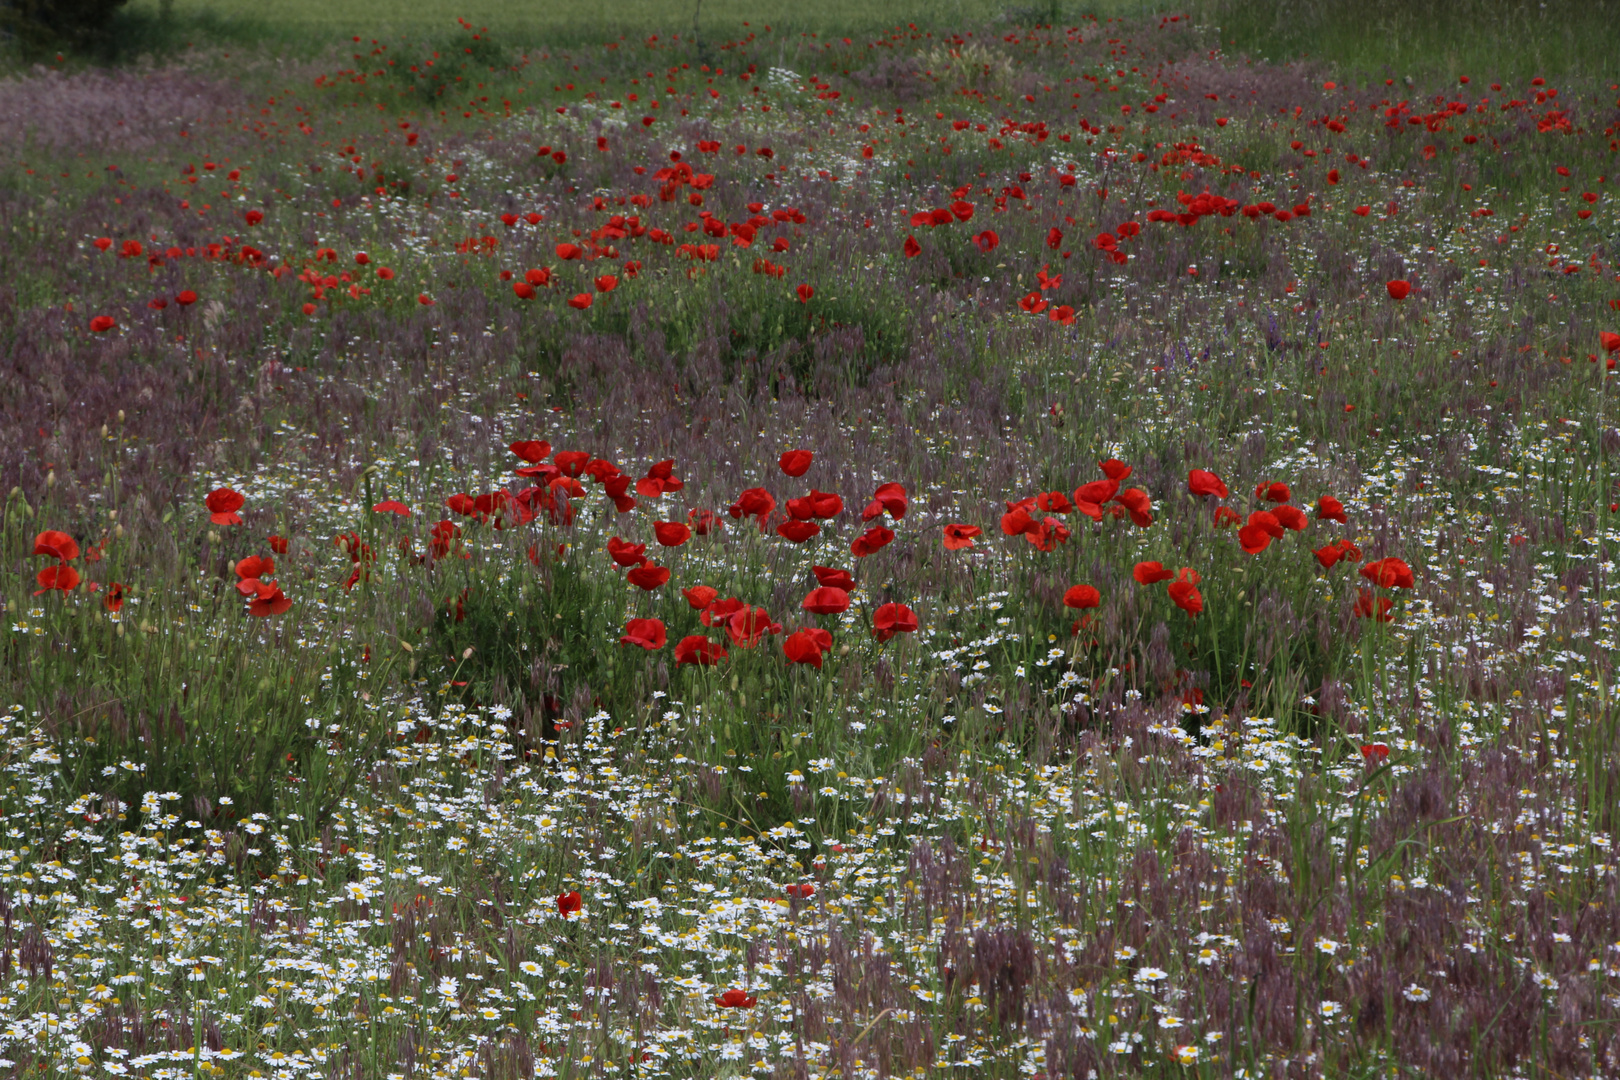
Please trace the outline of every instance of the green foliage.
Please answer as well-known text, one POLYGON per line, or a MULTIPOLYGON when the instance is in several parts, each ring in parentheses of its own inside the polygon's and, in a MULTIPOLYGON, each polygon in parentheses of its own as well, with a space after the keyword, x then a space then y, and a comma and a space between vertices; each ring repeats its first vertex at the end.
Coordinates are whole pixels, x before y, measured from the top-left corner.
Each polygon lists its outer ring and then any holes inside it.
POLYGON ((113 30, 114 15, 128 0, 11 0, 0 8, 0 28, 26 50, 43 52, 54 49, 84 49, 104 46, 113 30))

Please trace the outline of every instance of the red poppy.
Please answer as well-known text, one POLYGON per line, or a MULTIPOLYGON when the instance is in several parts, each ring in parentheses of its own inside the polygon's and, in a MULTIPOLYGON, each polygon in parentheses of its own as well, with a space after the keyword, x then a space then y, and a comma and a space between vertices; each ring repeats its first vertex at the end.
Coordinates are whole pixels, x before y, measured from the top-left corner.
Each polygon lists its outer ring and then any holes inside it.
POLYGON ((286 538, 276 535, 272 535, 267 538, 267 544, 274 553, 285 555, 289 549, 289 542, 286 538))
POLYGON ((583 249, 577 245, 566 242, 555 245, 555 251, 558 258, 567 261, 580 259, 584 254, 583 249))
POLYGON ((807 471, 813 460, 813 452, 802 449, 795 449, 783 453, 779 459, 779 467, 787 476, 796 478, 802 476, 807 471))
POLYGON ((577 890, 561 894, 556 899, 557 907, 560 914, 566 919, 582 910, 582 896, 577 890))
POLYGON ((908 235, 903 246, 904 255, 908 258, 912 258, 917 256, 922 250, 919 244, 912 235, 908 235))
POLYGON ((593 298, 591 294, 587 293, 579 293, 569 299, 568 303, 570 307, 580 310, 588 309, 593 304, 593 298))
POLYGON ((78 558, 80 554, 79 545, 71 535, 57 530, 45 530, 36 536, 33 555, 45 555, 66 562, 78 558))
POLYGON ((808 284, 801 284, 796 287, 796 293, 799 299, 803 303, 807 303, 813 298, 815 291, 813 287, 808 284))
POLYGON ((767 519, 776 506, 775 498, 762 486, 741 491, 737 501, 728 508, 728 513, 734 518, 740 518, 744 516, 753 516, 762 532, 765 527, 767 519))
POLYGON ((117 322, 113 317, 105 315, 92 317, 89 324, 89 329, 95 333, 103 333, 112 330, 117 326, 117 322))
POLYGON ((982 530, 976 526, 958 523, 945 525, 943 532, 943 543, 946 550, 959 550, 973 547, 975 538, 982 534, 982 530))
POLYGON ((819 585, 851 591, 855 588, 853 577, 849 571, 839 568, 816 565, 811 569, 819 585))
POLYGON ((613 275, 602 275, 595 278, 594 284, 599 293, 605 293, 613 291, 617 286, 619 282, 617 277, 613 275))
POLYGON ((815 895, 816 888, 813 883, 806 882, 789 884, 784 888, 788 896, 800 899, 807 899, 815 895))
POLYGON ((1391 750, 1387 744, 1380 742, 1361 744, 1359 749, 1365 763, 1370 767, 1375 768, 1383 764, 1389 756, 1391 750))
POLYGON ((889 603, 881 606, 874 612, 873 620, 874 636, 880 641, 886 641, 896 633, 909 633, 917 631, 919 623, 916 615, 908 606, 897 603, 889 603))
POLYGON ((389 512, 404 516, 410 516, 411 512, 408 506, 396 500, 386 500, 373 506, 371 511, 379 513, 389 512))
POLYGON ((1171 601, 1190 616, 1195 617, 1203 611, 1203 598, 1196 586, 1200 580, 1199 574, 1189 568, 1182 568, 1175 581, 1168 586, 1167 591, 1171 601))
POLYGON ((124 586, 118 582, 111 582, 108 587, 107 593, 103 599, 103 604, 106 610, 115 614, 120 612, 124 602, 126 591, 124 586))
POLYGON ((667 568, 659 566, 648 561, 626 573, 626 581, 646 591, 651 591, 664 585, 670 578, 670 572, 667 568))
POLYGON ((233 569, 240 579, 236 587, 244 595, 252 595, 255 591, 255 587, 248 584, 248 580, 269 577, 275 573, 275 560, 256 556, 250 556, 237 562, 233 569))
POLYGON ((549 284, 551 277, 550 268, 532 268, 524 272, 524 279, 527 283, 538 288, 549 284))
POLYGON ((851 546, 852 553, 858 558, 862 558, 872 554, 886 546, 894 539, 895 533, 891 530, 877 525, 855 539, 851 546))
POLYGON ((1096 588, 1088 584, 1079 584, 1071 587, 1064 593, 1063 602, 1066 607, 1083 610, 1098 607, 1100 603, 1100 593, 1096 588))
POLYGON ((898 483, 888 482, 879 486, 874 494, 873 501, 863 510, 862 521, 868 521, 887 511, 892 518, 897 520, 904 517, 908 507, 907 494, 904 487, 898 483))
POLYGON ((794 519, 783 522, 777 526, 777 533, 795 544, 804 542, 820 534, 822 527, 811 521, 794 519))
POLYGON ((1330 569, 1339 562, 1342 557, 1342 551, 1337 543, 1331 543, 1319 549, 1315 549, 1313 553, 1324 569, 1330 569))
POLYGON ((1133 578, 1141 585, 1149 585, 1168 580, 1174 577, 1173 572, 1167 569, 1159 561, 1146 561, 1135 564, 1133 571, 1133 578))
POLYGON ((718 595, 718 591, 712 587, 699 585, 683 590, 682 593, 693 610, 703 611, 711 606, 718 595))
POLYGON ((1600 344, 1603 349, 1609 352, 1620 352, 1620 333, 1604 331, 1599 333, 1600 344))
POLYGON ((679 547, 688 541, 693 533, 690 527, 682 523, 670 522, 656 522, 653 527, 656 539, 661 546, 670 547, 679 547))
POLYGON ((1004 534, 1010 536, 1018 536, 1038 527, 1038 523, 1029 512, 1030 507, 1035 505, 1036 499, 1032 497, 1013 503, 1007 503, 1008 511, 1000 518, 1000 526, 1004 534))
POLYGON ((1060 305, 1051 309, 1048 315, 1050 320, 1065 326, 1073 325, 1075 318, 1074 309, 1068 305, 1060 305))
POLYGON ((1132 474, 1134 468, 1116 459, 1110 459, 1098 462, 1098 466, 1108 479, 1118 482, 1122 482, 1132 474))
POLYGON ((1066 543, 1072 533, 1058 518, 1047 516, 1033 528, 1023 533, 1024 538, 1039 550, 1047 552, 1053 551, 1059 544, 1066 543))
POLYGON ((466 516, 472 516, 478 512, 475 500, 470 496, 464 493, 457 493, 445 499, 445 506, 453 512, 466 516))
POLYGON ((535 464, 545 460, 551 454, 551 447, 548 442, 541 440, 527 440, 512 442, 509 447, 511 452, 525 462, 535 464))
POLYGON ((1360 575, 1382 588, 1413 588, 1415 583, 1413 571, 1404 561, 1393 557, 1387 557, 1361 566, 1360 575))
POLYGON ((959 222, 968 222, 973 216, 975 208, 973 204, 964 200, 958 199, 951 204, 949 208, 952 216, 959 222))
POLYGON ((620 645, 634 645, 650 651, 662 649, 666 643, 666 628, 661 620, 654 618, 640 618, 627 621, 624 628, 624 633, 619 640, 620 645))
POLYGON ((836 494, 813 489, 808 495, 788 500, 786 507, 790 515, 798 520, 821 519, 830 519, 841 513, 844 507, 841 497, 836 494))
POLYGON ((1040 314, 1048 308, 1049 302, 1041 297, 1040 292, 1031 292, 1018 301, 1018 306, 1027 313, 1034 314, 1040 314))
POLYGON ((674 459, 667 459, 656 463, 650 467, 647 474, 636 483, 636 492, 644 497, 651 498, 657 497, 669 492, 680 490, 684 487, 684 482, 673 475, 674 459))
POLYGON ((1088 503, 1099 506, 1115 497, 1119 490, 1119 481, 1112 479, 1103 479, 1089 482, 1078 487, 1074 492, 1074 500, 1076 504, 1088 503))
POLYGON ((1151 500, 1145 492, 1137 488, 1129 488, 1119 494, 1117 498, 1120 505, 1124 506, 1135 524, 1139 527, 1145 528, 1151 526, 1153 519, 1151 512, 1151 500))
POLYGON ((1241 546, 1246 553, 1253 555, 1264 551, 1273 539, 1279 539, 1285 531, 1276 516, 1268 512, 1260 511, 1251 514, 1248 523, 1241 528, 1238 535, 1241 546))
POLYGON ((1354 613, 1363 618, 1372 618, 1379 622, 1393 622, 1393 604, 1389 597, 1375 597, 1372 591, 1362 587, 1358 592, 1354 613))
POLYGON ((242 520, 237 512, 245 503, 245 496, 227 487, 221 487, 209 493, 205 499, 205 504, 210 513, 210 521, 217 525, 242 525, 242 520))
POLYGON ((975 245, 982 253, 988 253, 996 248, 999 244, 999 237, 994 231, 986 229, 972 239, 975 245))
POLYGON ((1067 514, 1073 512, 1075 508, 1064 493, 1059 491, 1054 491, 1036 495, 1036 506, 1045 513, 1067 514))
POLYGON ((1324 496, 1319 499, 1316 510, 1317 516, 1320 520, 1332 520, 1343 524, 1347 524, 1345 509, 1341 501, 1331 496, 1324 496))
POLYGON ((675 647, 674 654, 677 666, 688 664, 702 666, 712 666, 729 655, 722 644, 714 642, 700 635, 690 635, 682 639, 675 647))
POLYGON ((1204 470, 1194 469, 1189 472, 1188 479, 1188 492, 1195 496, 1212 496, 1223 499, 1229 497, 1229 490, 1222 480, 1213 472, 1204 470))
POLYGON ((822 667, 823 654, 831 649, 832 641, 830 632, 820 628, 809 628, 796 631, 785 638, 783 644, 783 652, 789 662, 800 664, 810 664, 818 669, 822 667))
POLYGON ((36 596, 52 590, 70 592, 79 585, 81 578, 77 571, 63 562, 40 570, 36 575, 36 581, 41 587, 34 592, 36 596))
POLYGON ((1399 279, 1391 279, 1386 285, 1389 296, 1396 301, 1404 300, 1411 293, 1411 286, 1409 282, 1399 279))
POLYGON ((251 598, 248 609, 248 615, 256 617, 267 617, 280 614, 290 609, 292 602, 282 592, 276 582, 253 579, 255 583, 255 595, 251 598))
POLYGON ((573 477, 581 475, 590 459, 590 455, 583 451, 560 451, 555 455, 554 460, 561 473, 573 477))
POLYGON ((725 1008, 740 1008, 751 1009, 757 1004, 757 997, 746 994, 744 990, 734 989, 729 989, 714 999, 716 1005, 725 1008))
POLYGON ((525 280, 514 282, 512 286, 514 294, 520 299, 525 300, 533 299, 536 294, 535 288, 525 280))
POLYGON ((701 612, 700 619, 705 626, 713 626, 722 625, 738 612, 746 610, 748 606, 741 600, 735 597, 725 599, 714 602, 701 612))
POLYGON ((1212 520, 1215 527, 1225 527, 1239 524, 1242 520, 1240 515, 1230 507, 1219 506, 1213 511, 1212 520))
POLYGON ((751 649, 763 635, 780 633, 782 629, 781 625, 773 622, 765 608, 757 607, 750 609, 747 605, 743 605, 740 610, 732 614, 725 624, 728 635, 737 646, 751 649))
POLYGON ((1264 483, 1257 485, 1255 492, 1255 498, 1277 503, 1285 503, 1291 501, 1291 492, 1287 484, 1275 482, 1268 485, 1264 483))
POLYGON ((838 614, 848 609, 850 602, 849 594, 845 589, 831 586, 819 586, 808 593, 801 604, 803 610, 815 614, 838 614))
POLYGON ((1286 530, 1301 531, 1305 529, 1309 523, 1305 514, 1298 509, 1289 505, 1278 505, 1271 513, 1286 530))
POLYGON ((724 527, 724 521, 716 512, 705 509, 694 508, 688 511, 688 518, 694 533, 701 536, 722 531, 724 527))
MULTIPOLYGON (((162 297, 156 297, 149 301, 147 305, 151 310, 164 310, 168 305, 167 299, 162 297)), ((314 305, 306 305, 313 310, 314 305)))

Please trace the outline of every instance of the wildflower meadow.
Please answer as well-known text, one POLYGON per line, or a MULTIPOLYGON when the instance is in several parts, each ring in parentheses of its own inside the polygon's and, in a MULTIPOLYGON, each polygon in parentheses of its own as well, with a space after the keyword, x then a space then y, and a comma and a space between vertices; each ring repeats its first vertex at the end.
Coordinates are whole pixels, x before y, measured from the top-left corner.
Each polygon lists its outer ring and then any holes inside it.
POLYGON ((321 29, 301 47, 208 35, 111 65, 44 54, 0 78, 0 830, 0 1075, 174 1078, 562 1078, 1620 1077, 1620 717, 1615 708, 1620 429, 1620 64, 1600 71, 1501 27, 1495 47, 1408 68, 1246 49, 1211 8, 1089 15, 1059 6, 813 28, 757 16, 527 36, 467 18, 373 34, 321 29))

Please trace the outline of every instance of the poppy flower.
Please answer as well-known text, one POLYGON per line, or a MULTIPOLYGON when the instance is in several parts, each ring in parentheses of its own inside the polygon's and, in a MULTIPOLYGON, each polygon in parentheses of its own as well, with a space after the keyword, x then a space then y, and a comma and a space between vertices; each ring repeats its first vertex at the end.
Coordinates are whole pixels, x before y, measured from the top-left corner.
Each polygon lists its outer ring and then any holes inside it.
POLYGON ((679 547, 688 541, 693 533, 690 527, 682 523, 670 522, 658 522, 653 525, 656 540, 663 547, 679 547))
POLYGON ((1050 320, 1065 326, 1073 325, 1075 318, 1074 309, 1068 305, 1059 305, 1047 313, 1050 320))
POLYGON ((688 518, 694 533, 701 536, 722 531, 724 527, 724 521, 716 512, 705 509, 694 508, 688 511, 688 518))
POLYGON ((93 241, 94 246, 100 251, 105 252, 112 246, 112 240, 108 237, 102 237, 93 241))
POLYGON ((560 451, 555 455, 554 460, 559 470, 567 476, 574 477, 581 475, 590 459, 590 455, 583 451, 560 451))
POLYGON ((945 525, 943 532, 943 544, 946 550, 959 550, 973 547, 975 538, 982 534, 982 530, 976 526, 958 523, 945 525))
POLYGON ((1046 552, 1053 551, 1059 544, 1066 543, 1072 534, 1065 524, 1056 518, 1047 516, 1033 528, 1023 533, 1024 538, 1039 550, 1046 552))
POLYGON ((1103 479, 1089 482, 1078 487, 1074 492, 1074 500, 1076 504, 1085 503, 1100 505, 1114 498, 1119 490, 1119 481, 1111 479, 1103 479))
MULTIPOLYGON (((167 299, 162 297, 156 297, 149 301, 147 305, 150 310, 165 310, 168 305, 167 299)), ((314 305, 306 305, 312 309, 314 305)))
POLYGON ((815 614, 839 614, 848 609, 850 601, 848 593, 844 588, 821 586, 810 591, 803 600, 802 605, 803 610, 815 614))
POLYGON ((534 464, 544 461, 551 454, 551 447, 548 442, 541 440, 527 440, 514 442, 509 447, 510 451, 522 460, 534 464))
POLYGON ((757 997, 746 994, 744 990, 734 989, 729 989, 714 999, 716 1005, 725 1008, 739 1008, 752 1009, 757 1003, 757 997))
POLYGON ((682 594, 694 610, 702 611, 708 608, 718 596, 718 591, 712 587, 699 585, 683 590, 682 594))
POLYGON ((849 571, 839 568, 816 565, 811 569, 817 580, 818 585, 851 591, 855 588, 854 580, 849 571))
POLYGON ((1135 525, 1144 528, 1151 526, 1154 520, 1151 513, 1151 500, 1145 492, 1138 488, 1129 488, 1117 496, 1118 503, 1125 507, 1135 525))
POLYGON ((782 629, 781 625, 773 622, 765 608, 757 606, 751 609, 745 604, 740 610, 732 614, 725 624, 727 634, 738 647, 753 648, 763 635, 780 633, 782 629))
POLYGON ((1271 513, 1286 530, 1301 531, 1307 527, 1308 520, 1305 514, 1297 508, 1287 505, 1278 505, 1271 513))
POLYGON ((913 258, 920 254, 921 250, 920 245, 913 236, 908 235, 904 244, 903 249, 904 253, 907 258, 913 258))
POLYGON ((80 547, 72 536, 59 530, 47 530, 37 534, 32 555, 45 555, 66 563, 80 556, 80 547))
POLYGON ((1375 768, 1383 764, 1390 754, 1390 749, 1387 744, 1380 742, 1361 744, 1359 749, 1365 763, 1370 767, 1375 768))
POLYGON ((1413 588, 1415 583, 1412 570, 1404 561, 1393 557, 1387 557, 1361 566, 1360 575, 1382 588, 1413 588))
POLYGON ((111 582, 103 601, 104 608, 111 613, 118 614, 124 603, 126 589, 120 582, 111 582))
POLYGON ((582 896, 577 890, 561 894, 556 899, 557 907, 560 914, 566 919, 582 910, 582 896))
POLYGON ((661 620, 654 618, 640 618, 627 621, 624 628, 624 633, 619 640, 619 645, 634 645, 650 651, 662 649, 667 641, 665 626, 661 620))
POLYGON ((236 562, 234 569, 240 580, 237 585, 239 591, 244 595, 252 595, 256 589, 247 583, 252 579, 269 577, 275 573, 275 560, 256 556, 250 556, 236 562))
POLYGON ((558 258, 567 261, 580 259, 584 253, 583 249, 575 244, 565 242, 555 245, 555 252, 558 258))
POLYGON ((1217 528, 1240 524, 1242 520, 1239 514, 1229 507, 1219 506, 1213 511, 1212 518, 1213 524, 1217 528))
POLYGON ((1332 520, 1343 524, 1347 524, 1345 509, 1341 501, 1331 496, 1323 496, 1318 501, 1316 513, 1319 520, 1332 520))
POLYGON ((1191 617, 1195 617, 1203 611, 1203 598, 1196 586, 1200 580, 1199 574, 1189 568, 1182 568, 1177 577, 1167 588, 1168 595, 1173 602, 1191 617))
POLYGON ((956 221, 965 223, 973 217, 975 209, 974 204, 965 200, 958 199, 950 205, 949 210, 956 221))
POLYGON ((284 555, 288 553, 289 547, 289 542, 286 538, 276 535, 272 535, 267 538, 267 544, 274 553, 284 555))
POLYGON ((1379 622, 1393 622, 1393 602, 1387 597, 1375 597, 1372 591, 1365 588, 1360 588, 1355 606, 1355 613, 1362 618, 1372 618, 1379 622))
POLYGON ((897 520, 904 517, 908 506, 906 490, 899 483, 889 482, 881 485, 877 488, 872 501, 863 511, 862 520, 867 522, 885 512, 889 513, 892 518, 897 520))
POLYGON ((435 304, 435 300, 425 293, 421 293, 418 297, 419 304, 422 306, 432 306, 435 304))
POLYGON ((1211 496, 1223 499, 1229 497, 1230 492, 1222 480, 1213 472, 1193 468, 1188 475, 1188 492, 1196 497, 1211 496))
POLYGON ((736 502, 728 508, 728 513, 734 518, 739 519, 744 516, 751 516, 755 518, 761 531, 765 528, 767 518, 776 507, 776 502, 773 496, 762 486, 741 491, 736 502))
POLYGON ((605 293, 613 291, 617 286, 619 282, 617 277, 613 275, 600 275, 595 278, 594 283, 596 290, 600 293, 605 293))
POLYGON ((1275 482, 1268 485, 1264 483, 1256 486, 1255 493, 1255 498, 1277 503, 1285 503, 1291 501, 1291 491, 1285 483, 1275 482))
POLYGON ((788 500, 786 506, 789 514, 799 520, 820 519, 831 519, 843 511, 843 500, 836 494, 812 489, 808 495, 788 500))
POLYGON ((807 899, 815 895, 816 888, 813 883, 806 882, 802 883, 792 883, 786 886, 784 890, 788 896, 800 899, 807 899))
POLYGON ((1133 568, 1133 578, 1141 585, 1150 585, 1163 581, 1169 580, 1175 576, 1173 572, 1167 569, 1159 561, 1144 561, 1136 564, 1133 568))
POLYGON ((1122 482, 1132 474, 1134 468, 1116 459, 1110 459, 1098 462, 1098 466, 1108 479, 1118 482, 1122 482))
POLYGON ((667 459, 656 463, 650 467, 647 474, 636 483, 636 490, 639 495, 649 498, 658 497, 666 493, 679 490, 684 487, 684 482, 673 475, 674 459, 667 459))
POLYGON ((1396 301, 1404 300, 1411 293, 1411 286, 1409 282, 1399 279, 1391 279, 1386 285, 1389 296, 1396 301))
POLYGON ((646 591, 651 591, 664 585, 670 578, 670 572, 668 568, 659 566, 648 561, 626 573, 626 580, 631 584, 646 591))
POLYGON ((519 281, 514 283, 512 287, 514 293, 519 299, 528 300, 533 299, 536 294, 535 288, 526 281, 519 281))
POLYGON ((377 272, 378 278, 382 280, 392 280, 395 276, 394 271, 387 267, 378 267, 377 272))
POLYGON ((591 294, 587 293, 579 293, 572 297, 568 302, 569 306, 578 310, 584 310, 589 308, 593 302, 593 298, 591 294))
POLYGON ((789 662, 800 664, 808 664, 820 669, 822 665, 823 654, 831 649, 832 641, 830 632, 820 628, 807 628, 796 631, 785 638, 783 644, 783 652, 789 662))
POLYGON ((1606 351, 1611 352, 1620 352, 1620 333, 1604 331, 1599 333, 1600 346, 1606 351))
POLYGON ((457 493, 445 499, 445 507, 463 516, 472 516, 478 512, 475 500, 470 496, 464 493, 457 493))
POLYGON ((1032 497, 1015 503, 1007 503, 1008 511, 1000 518, 1000 526, 1004 534, 1010 536, 1018 536, 1038 527, 1039 524, 1029 512, 1030 507, 1035 505, 1036 499, 1032 497))
POLYGON ((748 606, 741 600, 735 597, 731 597, 726 599, 713 602, 701 613, 700 618, 704 626, 713 626, 722 625, 738 612, 746 610, 748 606))
POLYGON ((802 476, 807 471, 813 460, 813 452, 801 448, 784 452, 779 459, 779 467, 787 476, 796 478, 802 476))
POLYGON ((218 525, 242 525, 242 520, 237 512, 245 503, 245 496, 227 487, 221 487, 209 493, 205 499, 205 504, 210 513, 211 523, 218 525))
POLYGON ((551 274, 549 268, 532 268, 524 272, 524 278, 527 283, 537 288, 546 286, 550 282, 551 274))
POLYGON ((191 290, 184 290, 175 296, 176 303, 184 307, 195 303, 198 299, 197 293, 191 290))
POLYGON ((1066 607, 1082 610, 1096 607, 1100 605, 1100 593, 1096 588, 1088 584, 1079 584, 1071 587, 1064 593, 1063 602, 1066 607))
POLYGON ((815 294, 814 288, 808 284, 801 284, 797 286, 795 291, 801 303, 807 303, 812 299, 815 294))
POLYGON ((272 581, 267 582, 262 579, 252 579, 255 583, 255 595, 249 600, 248 615, 256 617, 266 617, 281 614, 290 609, 292 601, 284 595, 278 585, 272 581))
POLYGON ((1018 306, 1027 313, 1034 314, 1040 314, 1048 308, 1049 302, 1041 297, 1040 292, 1031 292, 1018 301, 1018 306))
POLYGON ((41 586, 33 595, 39 595, 53 590, 65 592, 70 592, 79 585, 81 578, 77 571, 63 562, 40 570, 36 575, 36 582, 41 586))
POLYGON ((1073 512, 1075 508, 1066 495, 1060 491, 1054 491, 1036 495, 1036 506, 1044 512, 1049 513, 1065 514, 1073 512))
POLYGON ((117 326, 117 322, 113 317, 105 315, 102 315, 91 318, 89 325, 89 329, 94 333, 103 333, 112 330, 117 326))
POLYGON ((682 639, 675 647, 674 654, 677 666, 684 665, 713 666, 729 655, 723 645, 712 641, 700 635, 690 635, 682 639))
POLYGON ((408 506, 396 500, 386 500, 373 506, 371 511, 379 513, 389 512, 404 516, 410 516, 411 512, 408 506))
POLYGON ((777 528, 777 533, 795 544, 804 542, 820 534, 822 527, 811 521, 796 519, 782 522, 777 528))
POLYGON ((877 525, 854 540, 851 546, 852 553, 858 558, 863 558, 876 552, 889 544, 893 540, 895 535, 893 531, 877 525))
POLYGON ((637 566, 646 561, 646 544, 632 544, 615 535, 609 539, 607 546, 609 556, 618 566, 629 567, 637 566))
POLYGON ((994 231, 987 229, 973 238, 973 242, 980 251, 987 254, 995 249, 999 244, 999 237, 994 231))
POLYGON ((873 621, 874 636, 880 641, 886 641, 896 633, 911 633, 918 629, 918 618, 908 606, 897 603, 889 603, 881 606, 874 612, 873 621))

